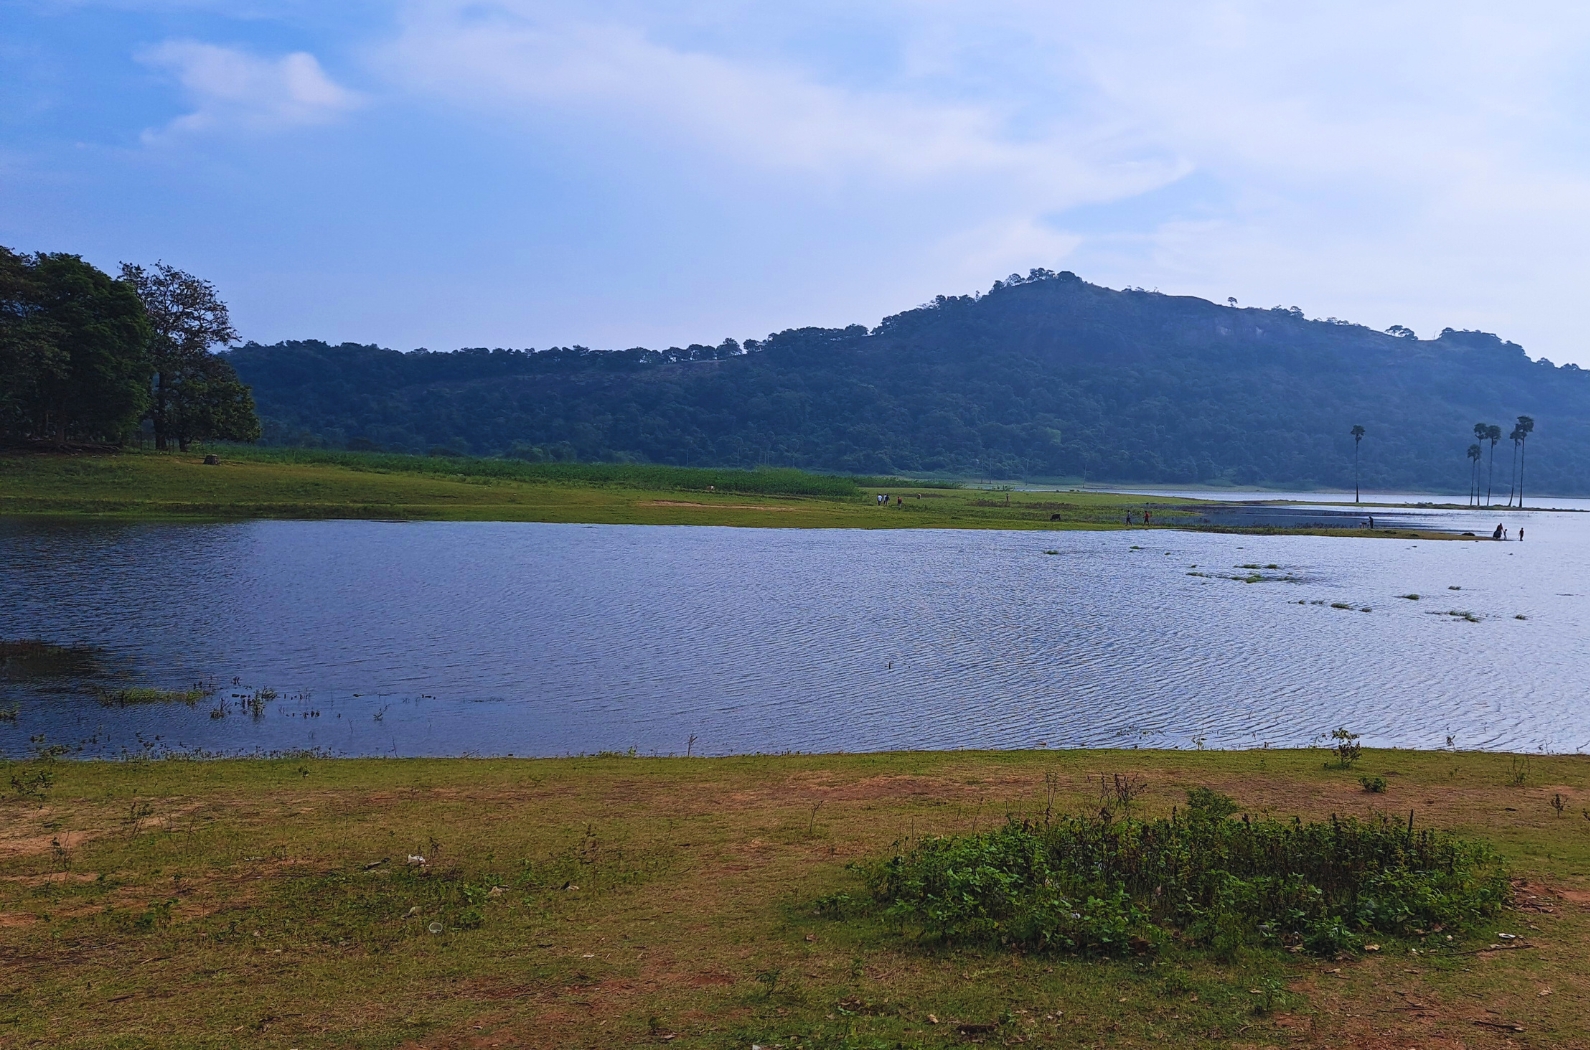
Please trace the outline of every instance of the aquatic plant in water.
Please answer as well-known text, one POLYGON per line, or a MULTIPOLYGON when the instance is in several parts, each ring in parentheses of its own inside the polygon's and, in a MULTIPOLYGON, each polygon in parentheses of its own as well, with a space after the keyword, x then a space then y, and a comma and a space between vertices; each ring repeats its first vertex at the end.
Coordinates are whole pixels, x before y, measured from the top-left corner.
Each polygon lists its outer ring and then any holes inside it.
POLYGON ((157 688, 139 687, 117 689, 95 688, 93 692, 97 700, 104 706, 122 707, 139 705, 175 703, 191 705, 214 694, 215 687, 196 682, 193 687, 183 690, 169 690, 157 688))

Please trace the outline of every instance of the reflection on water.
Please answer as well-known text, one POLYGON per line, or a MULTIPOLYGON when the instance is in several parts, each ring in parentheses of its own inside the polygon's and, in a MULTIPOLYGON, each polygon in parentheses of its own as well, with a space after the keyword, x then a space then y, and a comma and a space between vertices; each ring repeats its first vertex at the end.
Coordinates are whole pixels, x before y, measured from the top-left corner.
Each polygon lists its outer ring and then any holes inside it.
POLYGON ((1538 512, 1507 519, 1528 528, 1528 543, 1404 541, 1127 530, 1110 532, 870 531, 486 523, 277 522, 142 526, 0 524, 0 636, 100 647, 141 685, 177 689, 215 682, 216 695, 199 702, 113 706, 0 680, 16 721, 0 722, 0 751, 25 754, 35 734, 100 755, 147 748, 228 752, 314 748, 344 754, 560 754, 618 750, 704 753, 993 747, 1302 745, 1344 723, 1373 744, 1572 750, 1590 748, 1590 712, 1585 703, 1590 515, 1538 512))

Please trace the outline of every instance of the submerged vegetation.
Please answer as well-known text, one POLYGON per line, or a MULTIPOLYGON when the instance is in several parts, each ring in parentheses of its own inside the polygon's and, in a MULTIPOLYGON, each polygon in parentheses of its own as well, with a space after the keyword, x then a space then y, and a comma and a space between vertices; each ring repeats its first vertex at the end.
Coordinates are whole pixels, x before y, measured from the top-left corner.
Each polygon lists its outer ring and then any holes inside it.
POLYGON ((1227 796, 1202 788, 1189 791, 1187 808, 1160 819, 1117 818, 1111 811, 1051 820, 1013 819, 991 832, 931 839, 866 869, 871 900, 890 919, 930 940, 947 944, 991 944, 1041 951, 1142 955, 1172 941, 1230 958, 1241 947, 1273 946, 1325 955, 1362 947, 1367 933, 1422 938, 1432 933, 1463 931, 1494 915, 1510 896, 1507 874, 1493 849, 1440 832, 1379 818, 1316 821, 1234 818, 1238 805, 1227 796))
POLYGON ((0 640, 0 679, 62 678, 87 677, 101 672, 103 665, 99 650, 85 646, 62 645, 38 639, 0 640))
POLYGON ((96 688, 92 691, 101 705, 109 707, 121 707, 143 705, 177 703, 191 706, 214 695, 215 689, 202 683, 196 683, 192 688, 177 690, 171 690, 148 687, 133 687, 114 689, 96 688))

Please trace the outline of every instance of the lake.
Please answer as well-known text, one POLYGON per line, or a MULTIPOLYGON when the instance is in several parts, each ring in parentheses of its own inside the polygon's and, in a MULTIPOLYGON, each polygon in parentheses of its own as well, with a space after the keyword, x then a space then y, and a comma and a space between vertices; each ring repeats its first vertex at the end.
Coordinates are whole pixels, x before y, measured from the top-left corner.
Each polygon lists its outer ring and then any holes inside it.
MULTIPOLYGON (((1506 519, 1528 529, 1528 542, 1449 542, 1174 532, 854 531, 496 523, 277 522, 129 525, 0 521, 0 636, 97 647, 116 686, 214 684, 215 693, 192 704, 104 705, 73 682, 0 678, 13 721, 0 721, 0 752, 21 756, 43 743, 69 745, 75 754, 319 752, 354 755, 558 755, 610 751, 669 754, 960 748, 1304 746, 1345 725, 1371 745, 1571 751, 1590 749, 1590 514, 1538 511, 1506 519)), ((1443 515, 1445 526, 1490 530, 1495 514, 1443 515)))

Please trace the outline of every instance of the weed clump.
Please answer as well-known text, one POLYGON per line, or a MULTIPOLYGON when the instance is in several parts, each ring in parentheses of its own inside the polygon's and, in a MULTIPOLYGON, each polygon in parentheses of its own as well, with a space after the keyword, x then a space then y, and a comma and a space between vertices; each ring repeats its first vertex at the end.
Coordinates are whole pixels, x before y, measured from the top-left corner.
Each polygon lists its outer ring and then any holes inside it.
POLYGON ((1359 782, 1366 792, 1379 794, 1386 791, 1388 784, 1385 777, 1377 775, 1367 775, 1359 777, 1359 782))
POLYGON ((933 839, 863 869, 871 902, 820 901, 820 909, 839 916, 864 907, 932 943, 997 944, 1030 950, 1106 955, 1145 954, 1172 940, 1228 959, 1245 946, 1271 946, 1328 955, 1359 946, 1365 934, 1397 935, 1461 929, 1495 913, 1510 896, 1509 881, 1498 856, 1483 844, 1387 820, 1336 819, 1323 822, 1236 819, 1233 800, 1202 788, 1190 793, 1188 809, 1154 820, 1077 815, 1043 822, 1013 819, 990 832, 933 839))
POLYGON ((183 690, 170 690, 140 687, 117 689, 94 688, 94 695, 102 706, 121 707, 154 704, 178 703, 192 705, 214 694, 214 688, 197 682, 192 688, 183 690))

